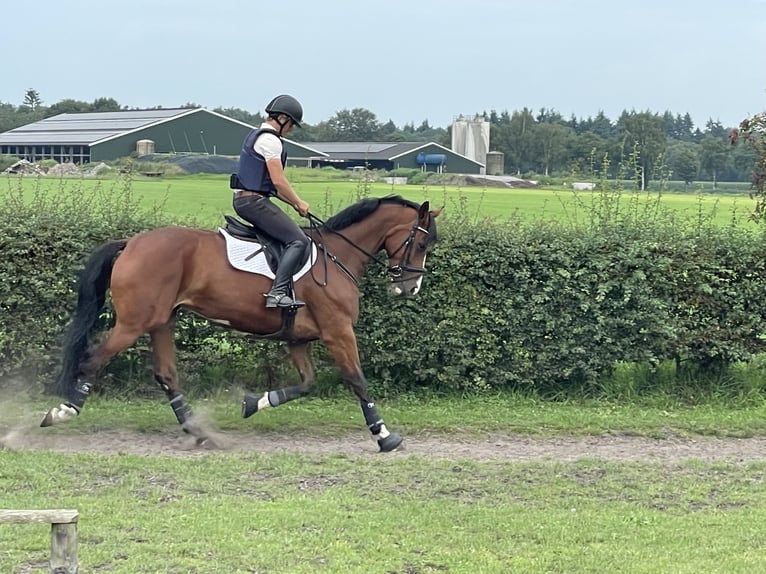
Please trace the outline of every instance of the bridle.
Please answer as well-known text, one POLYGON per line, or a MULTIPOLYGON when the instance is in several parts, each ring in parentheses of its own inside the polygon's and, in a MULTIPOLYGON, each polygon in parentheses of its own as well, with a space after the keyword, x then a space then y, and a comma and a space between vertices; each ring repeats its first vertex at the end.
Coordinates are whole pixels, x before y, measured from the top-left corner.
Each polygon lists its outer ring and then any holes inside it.
MULTIPOLYGON (((410 265, 409 260, 413 247, 415 238, 418 231, 422 232, 426 237, 430 235, 429 230, 419 225, 419 221, 416 217, 408 235, 398 247, 388 255, 389 259, 404 249, 401 259, 402 263, 390 266, 378 256, 363 249, 340 232, 329 230, 333 234, 338 236, 358 251, 362 253, 377 264, 386 268, 392 283, 399 283, 404 281, 404 272, 418 273, 423 274, 427 270, 423 267, 410 265)), ((328 251, 323 240, 318 246, 328 258, 341 268, 351 279, 358 286, 358 280, 348 268, 335 256, 328 251)), ((323 234, 319 226, 325 226, 325 222, 308 212, 307 216, 309 220, 312 233, 321 238, 323 234)))
POLYGON ((426 268, 414 266, 409 264, 409 260, 414 243, 414 240, 418 231, 422 232, 427 238, 429 235, 429 230, 418 225, 417 217, 408 236, 399 246, 399 247, 389 254, 389 259, 403 249, 403 254, 401 259, 403 263, 386 267, 392 282, 396 283, 405 281, 403 277, 404 272, 409 272, 423 274, 426 272, 426 268))

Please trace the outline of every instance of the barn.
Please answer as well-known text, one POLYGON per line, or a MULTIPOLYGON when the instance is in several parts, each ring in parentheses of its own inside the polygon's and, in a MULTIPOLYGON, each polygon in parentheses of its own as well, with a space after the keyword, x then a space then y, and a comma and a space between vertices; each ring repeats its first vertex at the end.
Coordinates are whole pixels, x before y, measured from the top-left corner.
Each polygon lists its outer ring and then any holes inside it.
POLYGON ((485 168, 483 164, 433 142, 307 142, 305 143, 320 154, 308 158, 308 162, 289 157, 293 165, 308 165, 312 167, 331 166, 340 169, 366 168, 390 171, 396 169, 415 169, 440 173, 481 174, 485 168))
MULTIPOLYGON (((131 155, 170 154, 200 154, 238 156, 244 139, 253 126, 203 108, 177 108, 172 109, 128 110, 112 112, 70 113, 56 115, 0 134, 0 154, 15 156, 32 161, 47 159, 78 164, 113 160, 131 155)), ((305 161, 322 153, 290 140, 286 140, 287 155, 295 161, 305 161)))

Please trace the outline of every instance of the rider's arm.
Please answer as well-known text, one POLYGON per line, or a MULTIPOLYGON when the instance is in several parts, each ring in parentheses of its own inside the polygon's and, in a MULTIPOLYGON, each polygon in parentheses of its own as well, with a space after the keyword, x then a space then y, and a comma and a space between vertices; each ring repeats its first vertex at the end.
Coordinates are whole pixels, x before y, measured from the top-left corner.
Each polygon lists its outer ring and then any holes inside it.
POLYGON ((271 180, 277 189, 279 198, 294 207, 302 216, 306 216, 309 207, 308 203, 301 199, 294 191, 285 176, 280 157, 267 160, 266 164, 271 180))

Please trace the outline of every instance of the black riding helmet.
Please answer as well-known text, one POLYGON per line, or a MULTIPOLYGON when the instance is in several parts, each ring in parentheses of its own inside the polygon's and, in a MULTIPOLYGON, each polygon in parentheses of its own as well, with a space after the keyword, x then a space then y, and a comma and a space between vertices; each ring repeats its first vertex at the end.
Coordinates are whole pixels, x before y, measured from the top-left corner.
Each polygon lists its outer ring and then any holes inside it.
POLYGON ((301 104, 294 97, 284 94, 277 96, 270 101, 265 110, 269 117, 276 118, 279 114, 283 114, 289 117, 296 126, 300 127, 303 115, 303 109, 301 104))

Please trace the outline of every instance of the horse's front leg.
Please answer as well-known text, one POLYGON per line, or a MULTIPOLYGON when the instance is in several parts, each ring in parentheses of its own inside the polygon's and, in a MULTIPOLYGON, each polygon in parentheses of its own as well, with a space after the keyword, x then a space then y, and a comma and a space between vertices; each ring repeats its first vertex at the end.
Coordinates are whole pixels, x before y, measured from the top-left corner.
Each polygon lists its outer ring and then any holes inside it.
POLYGON ((260 410, 276 406, 307 395, 315 380, 314 370, 310 356, 310 343, 288 344, 288 348, 291 358, 299 373, 301 380, 301 384, 266 392, 261 395, 245 395, 242 404, 242 418, 248 418, 260 410))
POLYGON ((325 336, 324 340, 325 344, 332 354, 340 371, 342 378, 346 381, 360 401, 362 410, 367 426, 382 452, 392 451, 399 447, 402 442, 402 438, 398 433, 389 431, 385 424, 368 392, 368 385, 361 368, 356 338, 351 326, 332 336, 325 336))

